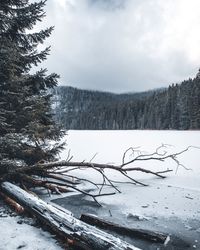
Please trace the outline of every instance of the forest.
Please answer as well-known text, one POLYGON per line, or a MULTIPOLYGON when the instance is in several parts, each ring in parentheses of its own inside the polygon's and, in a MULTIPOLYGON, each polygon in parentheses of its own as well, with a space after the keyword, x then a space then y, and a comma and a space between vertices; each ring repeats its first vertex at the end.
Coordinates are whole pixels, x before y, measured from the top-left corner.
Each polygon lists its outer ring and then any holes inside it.
POLYGON ((173 84, 168 87, 155 90, 138 93, 117 94, 104 92, 85 90, 64 86, 60 86, 53 90, 53 108, 55 115, 55 119, 66 129, 92 129, 96 130, 101 129, 154 129, 194 130, 200 128, 200 82, 199 73, 194 79, 186 80, 179 84, 173 84))
MULTIPOLYGON (((122 220, 117 224, 111 221, 112 214, 109 206, 106 208, 111 215, 108 220, 84 213, 78 218, 67 208, 56 204, 54 195, 65 195, 72 199, 72 194, 81 195, 84 199, 79 199, 79 195, 75 197, 78 203, 78 207, 83 208, 81 201, 90 202, 96 211, 104 206, 102 198, 121 195, 124 187, 128 187, 128 194, 132 193, 130 187, 134 187, 139 192, 152 185, 146 180, 138 178, 137 173, 163 180, 174 171, 174 163, 177 169, 191 170, 183 165, 179 158, 190 150, 200 148, 192 143, 186 147, 172 151, 168 150, 169 143, 162 144, 147 152, 131 144, 123 152, 120 162, 96 161, 95 155, 88 160, 76 160, 65 142, 66 129, 169 129, 198 129, 200 124, 199 109, 199 74, 193 79, 186 81, 179 85, 173 85, 166 89, 161 89, 140 93, 116 94, 93 91, 80 90, 70 87, 57 87, 60 76, 56 73, 49 73, 46 68, 39 68, 42 62, 46 60, 50 52, 50 48, 41 46, 54 30, 53 26, 39 30, 34 29, 36 23, 41 22, 46 15, 45 10, 46 0, 34 2, 27 0, 0 0, 0 7, 0 205, 1 235, 5 233, 6 237, 0 240, 2 245, 7 237, 7 232, 11 231, 12 235, 2 249, 47 249, 47 246, 43 247, 31 239, 31 243, 24 227, 19 239, 16 234, 20 225, 27 223, 23 220, 18 220, 17 215, 9 220, 9 212, 6 204, 29 219, 35 218, 37 227, 50 231, 52 237, 57 237, 63 249, 104 250, 140 250, 134 245, 138 238, 141 241, 147 241, 147 247, 156 244, 155 249, 159 246, 176 245, 177 237, 166 231, 158 231, 153 228, 139 228, 122 225, 122 220), (163 163, 169 161, 173 164, 166 167, 154 168, 138 164, 144 162, 152 166, 152 162, 163 163), (12 223, 17 217, 17 227, 13 230, 12 223), (129 236, 135 240, 128 242, 124 236, 129 236), (14 240, 18 241, 16 247, 10 247, 14 240), (117 231, 121 233, 121 237, 112 233, 117 231), (48 195, 50 200, 52 194, 54 198, 50 201, 46 200, 48 195), (19 240, 23 237, 22 244, 19 240), (32 247, 27 248, 28 244, 32 247)), ((83 144, 88 153, 91 149, 87 150, 88 135, 83 144)), ((183 195, 179 196, 189 199, 189 205, 193 197, 183 195)), ((149 207, 146 202, 141 204, 140 209, 149 207)), ((150 188, 150 198, 156 190, 150 188)), ((75 145, 82 143, 80 138, 75 145)), ((142 249, 147 249, 141 242, 142 249)), ((157 205, 157 201, 151 200, 157 205)), ((81 153, 82 149, 76 152, 81 153)))

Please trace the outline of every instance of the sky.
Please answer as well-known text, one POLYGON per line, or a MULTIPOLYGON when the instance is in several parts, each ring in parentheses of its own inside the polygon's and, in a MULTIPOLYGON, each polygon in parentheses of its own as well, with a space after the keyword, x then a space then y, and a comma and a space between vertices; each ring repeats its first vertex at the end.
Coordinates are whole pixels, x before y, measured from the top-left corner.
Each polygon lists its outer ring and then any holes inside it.
POLYGON ((46 8, 46 18, 38 28, 54 25, 55 29, 51 37, 46 41, 45 45, 51 45, 51 54, 48 58, 45 64, 49 71, 58 73, 61 77, 59 81, 60 85, 72 86, 84 89, 91 89, 115 92, 115 93, 143 91, 156 88, 165 87, 173 83, 177 83, 195 76, 200 66, 200 0, 136 0, 48 0, 46 8))

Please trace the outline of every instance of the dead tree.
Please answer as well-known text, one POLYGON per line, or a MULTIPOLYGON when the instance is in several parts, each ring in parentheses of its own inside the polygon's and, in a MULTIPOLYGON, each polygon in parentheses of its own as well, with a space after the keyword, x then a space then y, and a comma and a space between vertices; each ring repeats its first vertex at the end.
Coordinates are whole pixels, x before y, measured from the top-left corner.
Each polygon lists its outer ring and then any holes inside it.
POLYGON ((8 182, 3 182, 1 186, 2 191, 13 198, 21 205, 42 222, 46 225, 54 232, 62 238, 72 246, 78 247, 78 249, 91 250, 141 250, 132 245, 121 240, 105 232, 87 224, 75 218, 71 212, 61 207, 54 204, 47 203, 43 201, 37 197, 8 182))
POLYGON ((80 218, 80 220, 91 225, 96 226, 102 229, 113 231, 122 235, 126 235, 133 238, 137 238, 146 240, 152 242, 160 243, 165 244, 169 242, 171 240, 170 239, 169 235, 159 232, 147 230, 136 228, 131 228, 120 225, 109 221, 105 219, 99 218, 97 216, 90 214, 82 214, 80 218))
MULTIPOLYGON (((31 166, 17 166, 14 168, 9 168, 5 171, 1 171, 0 178, 0 188, 1 194, 12 203, 18 202, 13 206, 17 209, 22 206, 37 217, 41 221, 48 226, 58 235, 62 237, 69 243, 80 248, 81 247, 86 250, 98 249, 123 250, 133 249, 138 250, 135 247, 85 223, 76 219, 70 212, 62 208, 52 204, 48 204, 26 191, 33 187, 42 187, 58 193, 72 191, 74 190, 91 197, 100 205, 97 199, 99 196, 112 195, 120 191, 117 186, 119 181, 108 177, 105 170, 110 170, 115 171, 124 176, 127 180, 121 182, 145 186, 147 185, 131 177, 129 173, 139 171, 147 174, 151 174, 160 178, 165 178, 165 174, 173 170, 169 169, 157 172, 144 168, 134 167, 133 164, 140 161, 158 161, 162 162, 166 160, 170 159, 177 164, 177 168, 180 166, 185 167, 178 161, 178 156, 189 150, 190 147, 177 153, 171 154, 166 151, 161 151, 167 147, 163 145, 153 153, 149 154, 144 154, 133 148, 129 148, 124 154, 120 165, 103 164, 88 162, 75 162, 71 161, 71 157, 64 161, 38 163, 31 166), (92 169, 101 175, 102 179, 102 183, 96 183, 91 180, 78 177, 73 170, 82 170, 86 171, 92 169), (97 194, 81 189, 79 185, 82 181, 91 183, 98 191, 97 194), (130 151, 132 155, 132 159, 126 162, 126 156, 130 151), (104 187, 110 187, 111 192, 104 192, 104 187), (14 185, 11 183, 17 183, 19 186, 14 185)), ((152 240, 166 242, 167 238, 161 234, 160 235, 145 231, 141 231, 139 234, 152 240)), ((134 229, 131 231, 124 228, 123 230, 139 235, 134 229)), ((114 225, 115 230, 117 230, 118 225, 114 225)))
POLYGON ((69 155, 67 160, 61 161, 39 163, 29 166, 19 166, 15 168, 8 169, 0 175, 0 182, 7 181, 19 184, 23 189, 27 190, 31 187, 42 187, 53 192, 59 193, 71 191, 76 191, 91 197, 99 204, 97 199, 99 196, 112 195, 120 191, 117 186, 118 183, 129 183, 135 185, 147 186, 147 184, 134 179, 129 173, 138 171, 156 176, 160 178, 166 178, 166 173, 173 171, 172 169, 165 169, 162 171, 156 172, 146 168, 134 167, 134 164, 138 162, 147 162, 156 161, 163 162, 170 159, 177 164, 177 169, 180 165, 185 168, 179 161, 177 157, 189 150, 191 146, 177 153, 168 153, 167 149, 167 145, 162 145, 152 153, 141 153, 137 148, 130 148, 126 150, 122 158, 122 162, 120 165, 102 164, 90 162, 73 162, 71 157, 69 155), (92 180, 79 177, 73 172, 76 170, 81 170, 88 171, 92 169, 101 175, 102 179, 101 183, 96 183, 92 180), (96 194, 83 190, 77 185, 83 182, 87 182, 93 185, 97 190, 96 194), (125 181, 114 180, 107 176, 105 170, 111 170, 116 172, 125 177, 125 181), (128 153, 131 153, 132 159, 127 161, 126 157, 128 153), (110 187, 111 192, 104 192, 104 187, 110 187))

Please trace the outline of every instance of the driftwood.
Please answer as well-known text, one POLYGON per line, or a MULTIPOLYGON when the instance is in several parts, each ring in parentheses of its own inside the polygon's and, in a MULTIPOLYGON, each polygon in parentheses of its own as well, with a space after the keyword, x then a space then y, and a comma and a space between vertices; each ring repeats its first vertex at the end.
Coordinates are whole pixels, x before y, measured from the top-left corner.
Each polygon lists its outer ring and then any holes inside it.
POLYGON ((135 238, 139 238, 147 240, 153 242, 162 243, 164 244, 170 240, 169 236, 163 233, 152 231, 134 228, 130 228, 117 224, 114 223, 104 219, 98 218, 97 216, 90 214, 82 214, 80 220, 85 222, 91 225, 99 227, 99 228, 111 230, 123 235, 126 235, 135 238))
POLYGON ((0 187, 2 191, 15 200, 32 214, 34 215, 42 222, 58 235, 65 239, 66 241, 74 246, 78 247, 78 249, 91 250, 139 250, 139 249, 130 244, 123 241, 105 232, 98 229, 79 220, 75 218, 71 212, 65 209, 51 203, 47 203, 43 201, 39 198, 23 190, 17 186, 9 182, 3 182, 0 187))

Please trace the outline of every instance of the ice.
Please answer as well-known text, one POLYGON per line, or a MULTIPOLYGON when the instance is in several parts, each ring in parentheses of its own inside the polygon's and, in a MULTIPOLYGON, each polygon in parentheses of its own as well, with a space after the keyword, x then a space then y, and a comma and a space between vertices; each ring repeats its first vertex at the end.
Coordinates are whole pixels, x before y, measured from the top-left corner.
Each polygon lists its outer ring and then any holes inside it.
MULTIPOLYGON (((93 161, 99 163, 104 163, 121 164, 123 155, 126 149, 130 147, 140 147, 139 150, 151 153, 163 143, 169 145, 169 152, 175 152, 180 151, 192 145, 197 148, 192 148, 179 157, 180 162, 187 168, 179 166, 177 173, 176 170, 176 164, 170 160, 164 163, 151 161, 147 162, 143 162, 137 165, 152 170, 156 170, 173 169, 174 171, 166 174, 167 178, 162 180, 151 175, 138 172, 130 173, 134 178, 144 182, 150 186, 144 187, 127 184, 119 184, 118 187, 122 193, 111 196, 98 197, 98 201, 102 203, 104 207, 108 206, 110 207, 114 206, 130 220, 148 221, 161 216, 166 218, 175 217, 186 220, 196 219, 200 220, 200 168, 199 163, 200 145, 200 131, 134 131, 68 131, 66 148, 61 155, 61 159, 67 158, 69 150, 73 156, 73 161, 89 161, 94 157, 93 161)), ((0 210, 0 243, 1 241, 0 250, 11 250, 21 246, 24 249, 29 250, 36 249, 41 250, 45 249, 54 250, 62 249, 52 237, 52 235, 26 223, 18 224, 19 217, 4 217, 4 213, 0 210)), ((101 176, 91 169, 87 171, 84 170, 73 172, 83 178, 88 178, 97 182, 102 181, 101 176)), ((118 173, 111 171, 105 172, 114 179, 124 180, 118 173)), ((86 189, 90 187, 89 183, 85 183, 81 186, 86 189)), ((190 225, 186 222, 185 227, 190 225)), ((55 195, 49 198, 54 199, 55 195)), ((195 247, 198 243, 194 242, 195 247)))

